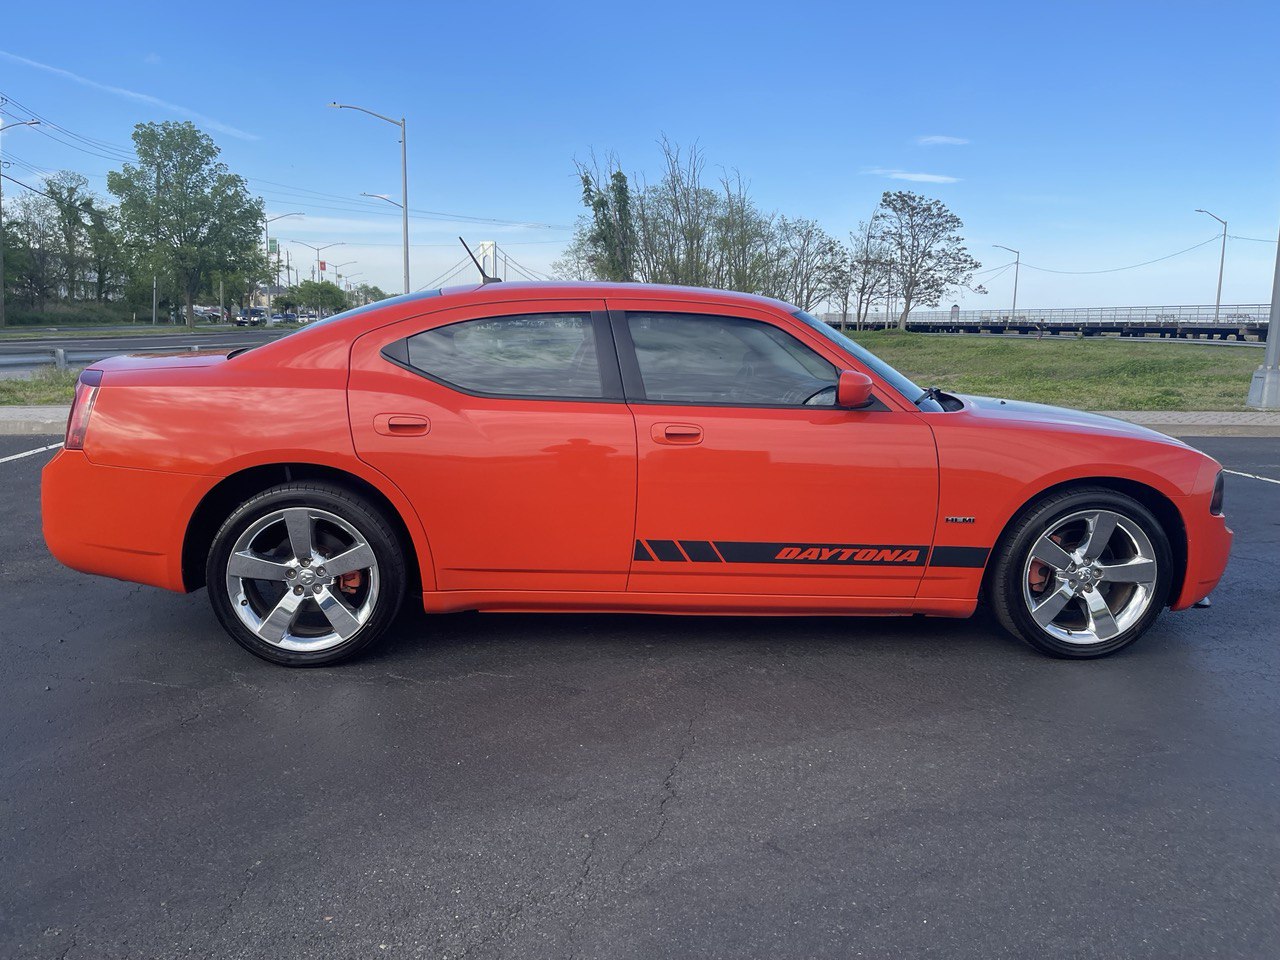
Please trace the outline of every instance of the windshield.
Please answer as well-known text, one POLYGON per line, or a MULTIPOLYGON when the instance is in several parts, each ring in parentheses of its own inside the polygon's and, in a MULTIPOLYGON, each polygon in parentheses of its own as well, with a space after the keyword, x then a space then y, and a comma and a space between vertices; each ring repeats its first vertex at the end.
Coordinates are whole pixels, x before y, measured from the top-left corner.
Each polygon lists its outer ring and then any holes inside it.
POLYGON ((941 412, 944 408, 922 388, 867 349, 824 322, 803 311, 797 311, 792 315, 817 331, 840 348, 853 356, 902 395, 906 400, 918 406, 922 411, 941 412))

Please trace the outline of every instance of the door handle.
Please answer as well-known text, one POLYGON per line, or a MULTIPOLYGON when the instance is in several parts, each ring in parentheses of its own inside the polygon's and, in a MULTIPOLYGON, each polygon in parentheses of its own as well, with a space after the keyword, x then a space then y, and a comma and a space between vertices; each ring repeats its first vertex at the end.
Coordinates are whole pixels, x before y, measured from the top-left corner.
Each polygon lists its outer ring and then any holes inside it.
POLYGON ((661 444, 674 445, 689 445, 701 443, 703 436, 703 430, 699 425, 684 423, 657 423, 652 426, 651 436, 654 441, 661 444))
POLYGON ((388 436, 421 436, 428 433, 430 429, 430 422, 428 418, 419 415, 399 414, 379 414, 374 419, 374 428, 377 433, 388 436))

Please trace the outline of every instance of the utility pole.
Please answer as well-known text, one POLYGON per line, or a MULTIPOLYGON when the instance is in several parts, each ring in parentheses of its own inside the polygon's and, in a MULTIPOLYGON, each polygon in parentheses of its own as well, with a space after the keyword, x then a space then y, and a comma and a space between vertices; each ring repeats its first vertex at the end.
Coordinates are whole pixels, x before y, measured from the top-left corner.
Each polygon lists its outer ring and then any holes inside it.
POLYGON ((1015 278, 1013 288, 1013 293, 1011 317, 1011 321, 1016 322, 1016 309, 1018 284, 1020 265, 1020 252, 996 243, 993 247, 1015 253, 1015 278))
POLYGON ((406 123, 404 115, 398 120, 362 107, 334 102, 329 103, 330 108, 358 110, 400 128, 401 159, 402 171, 402 195, 400 205, 402 216, 403 276, 403 293, 408 294, 410 290, 409 243, 407 177, 407 148, 406 123))
POLYGON ((1203 213, 1218 221, 1222 226, 1222 236, 1221 249, 1214 320, 1215 325, 1219 322, 1224 269, 1225 263, 1225 253, 1227 237, 1227 221, 1206 210, 1197 208, 1195 212, 1203 213))
POLYGON ((1263 409, 1280 409, 1280 240, 1277 241, 1277 251, 1264 362, 1254 373, 1248 398, 1248 406, 1263 409))
MULTIPOLYGON (((13 127, 39 125, 40 121, 34 120, 18 121, 0 126, 0 328, 4 327, 6 323, 4 304, 5 277, 4 270, 4 242, 3 219, 3 172, 4 166, 2 155, 3 132, 13 127)), ((0 103, 7 102, 0 97, 0 103)))
POLYGON ((153 287, 152 310, 152 325, 155 326, 157 322, 158 294, 158 276, 153 274, 153 287))
MULTIPOLYGON (((305 213, 297 212, 291 212, 264 219, 264 234, 266 241, 266 251, 269 271, 271 260, 271 250, 269 232, 269 224, 279 219, 291 217, 304 217, 305 213)), ((269 275, 267 288, 265 325, 269 325, 271 316, 272 283, 278 284, 279 272, 278 240, 277 243, 277 265, 273 277, 269 275)))

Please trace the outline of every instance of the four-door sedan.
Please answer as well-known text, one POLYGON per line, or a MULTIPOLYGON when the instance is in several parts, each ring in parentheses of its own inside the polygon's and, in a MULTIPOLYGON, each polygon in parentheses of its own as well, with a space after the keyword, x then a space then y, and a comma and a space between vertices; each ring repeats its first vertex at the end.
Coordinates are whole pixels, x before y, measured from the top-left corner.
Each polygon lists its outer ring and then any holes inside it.
POLYGON ((407 594, 431 611, 637 611, 679 614, 828 614, 969 616, 985 597, 1007 629, 1047 654, 1095 658, 1141 636, 1166 606, 1183 610, 1209 594, 1223 573, 1232 536, 1223 519, 1220 464, 1176 440, 1109 418, 1050 407, 925 390, 832 328, 787 304, 750 295, 644 285, 502 283, 408 295, 338 315, 270 343, 220 356, 119 357, 96 364, 81 375, 64 445, 43 474, 43 531, 54 556, 76 570, 187 592, 206 586, 216 615, 236 641, 259 657, 292 666, 332 663, 364 649, 385 631, 407 594))

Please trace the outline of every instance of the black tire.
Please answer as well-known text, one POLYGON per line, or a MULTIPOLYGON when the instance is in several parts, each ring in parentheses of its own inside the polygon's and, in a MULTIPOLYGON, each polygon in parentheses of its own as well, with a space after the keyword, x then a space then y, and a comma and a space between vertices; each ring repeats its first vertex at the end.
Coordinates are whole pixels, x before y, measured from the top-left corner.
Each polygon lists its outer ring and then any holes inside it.
MULTIPOLYGON (((1168 535, 1156 517, 1140 502, 1116 491, 1100 487, 1081 487, 1050 494, 1031 504, 1012 521, 999 542, 989 581, 989 601, 999 621, 1006 630, 1043 653, 1066 659, 1088 659, 1109 655, 1131 644, 1152 625, 1168 602, 1173 576, 1173 558, 1168 535), (1044 627, 1033 617, 1024 585, 1031 562, 1030 552, 1047 532, 1081 514, 1099 510, 1118 515, 1141 530, 1148 540, 1156 567, 1153 583, 1143 588, 1150 592, 1144 609, 1133 607, 1134 620, 1114 636, 1092 642, 1065 640, 1051 632, 1053 627, 1064 629, 1056 623, 1044 627)), ((1072 599, 1062 616, 1069 620, 1073 616, 1087 617, 1082 604, 1072 599)), ((1122 589, 1127 585, 1099 583, 1088 591, 1122 589)), ((1055 575, 1048 569, 1045 580, 1055 575)), ((1078 599, 1087 603, 1087 596, 1078 599)))
POLYGON ((406 590, 407 573, 403 546, 383 512, 355 493, 339 485, 321 482, 291 482, 269 488, 239 505, 225 521, 214 538, 206 566, 206 582, 213 610, 228 633, 246 650, 269 662, 294 667, 329 665, 352 657, 382 637, 400 609, 406 590), (314 555, 305 565, 317 586, 300 587, 305 572, 287 543, 292 534, 285 530, 284 561, 277 565, 292 567, 291 580, 237 578, 241 586, 234 595, 228 580, 228 565, 237 542, 266 522, 260 536, 278 538, 286 523, 271 518, 290 508, 304 508, 312 521, 308 537, 314 539, 314 555), (271 605, 283 598, 297 605, 297 618, 288 619, 286 631, 305 618, 315 635, 314 641, 300 626, 298 639, 286 633, 277 644, 263 638, 243 621, 237 606, 262 619, 265 628, 271 605), (325 582, 315 576, 326 572, 322 564, 350 545, 368 546, 377 564, 325 582), (334 598, 341 598, 350 615, 344 594, 354 581, 356 594, 363 588, 359 612, 364 622, 335 613, 352 632, 344 638, 321 606, 321 600, 332 608, 334 598), (297 600, 282 597, 289 592, 303 595, 297 600), (328 627, 333 633, 327 641, 321 631, 328 627), (278 644, 291 644, 308 649, 289 649, 278 644))

